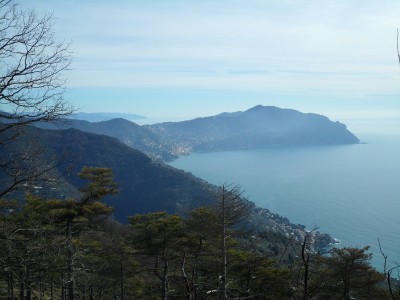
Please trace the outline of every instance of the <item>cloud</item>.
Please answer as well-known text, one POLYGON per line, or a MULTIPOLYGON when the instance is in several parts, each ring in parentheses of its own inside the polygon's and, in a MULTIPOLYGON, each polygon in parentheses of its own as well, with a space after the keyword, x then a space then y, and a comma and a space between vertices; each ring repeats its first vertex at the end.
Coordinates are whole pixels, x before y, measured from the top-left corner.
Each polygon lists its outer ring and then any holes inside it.
POLYGON ((241 0, 201 1, 163 0, 141 1, 137 0, 105 1, 60 1, 32 0, 25 5, 35 5, 37 9, 54 11, 56 19, 56 31, 60 38, 72 39, 74 55, 73 69, 68 75, 70 88, 188 89, 238 91, 294 96, 315 97, 323 99, 336 97, 357 100, 388 94, 400 95, 400 84, 396 48, 396 29, 399 25, 400 2, 396 0, 380 1, 350 0, 300 0, 241 0))

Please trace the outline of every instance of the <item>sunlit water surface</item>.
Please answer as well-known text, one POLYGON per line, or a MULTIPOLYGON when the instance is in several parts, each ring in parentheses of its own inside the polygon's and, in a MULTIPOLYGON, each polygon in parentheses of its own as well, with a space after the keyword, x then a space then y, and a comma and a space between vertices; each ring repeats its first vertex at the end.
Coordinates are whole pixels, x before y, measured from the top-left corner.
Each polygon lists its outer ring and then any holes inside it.
POLYGON ((388 256, 390 265, 400 260, 400 140, 398 136, 371 136, 362 137, 362 144, 321 147, 301 147, 203 153, 196 153, 174 160, 171 165, 189 172, 214 184, 232 183, 239 184, 245 191, 245 195, 259 206, 267 208, 276 213, 289 218, 291 222, 303 224, 310 228, 318 226, 320 231, 328 233, 341 241, 341 245, 356 247, 370 245, 373 256, 372 265, 382 270, 383 261, 378 244, 378 237, 384 250, 388 256))

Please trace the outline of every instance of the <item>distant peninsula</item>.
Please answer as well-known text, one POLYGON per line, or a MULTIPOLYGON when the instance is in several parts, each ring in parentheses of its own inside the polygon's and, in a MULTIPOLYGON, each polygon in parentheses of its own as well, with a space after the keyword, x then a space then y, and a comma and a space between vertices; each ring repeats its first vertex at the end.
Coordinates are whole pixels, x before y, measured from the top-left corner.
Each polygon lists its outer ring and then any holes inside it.
POLYGON ((264 106, 258 105, 244 112, 224 113, 215 116, 195 119, 188 121, 163 123, 146 126, 164 142, 170 146, 174 155, 187 154, 191 152, 203 152, 227 150, 235 150, 265 148, 289 146, 324 145, 350 144, 359 143, 359 139, 347 129, 345 125, 339 122, 334 122, 321 115, 309 113, 303 113, 290 109, 283 109, 272 106, 264 106))
MULTIPOLYGON (((180 156, 189 154, 193 152, 205 152, 229 150, 236 150, 294 146, 355 144, 360 142, 358 138, 346 128, 344 124, 332 121, 325 116, 311 113, 304 113, 291 109, 284 109, 272 106, 263 106, 259 105, 242 112, 224 113, 213 116, 178 122, 167 122, 141 126, 133 122, 120 117, 105 121, 89 122, 84 120, 70 119, 61 123, 61 128, 75 128, 83 131, 115 137, 130 147, 141 151, 158 161, 168 162, 180 156)), ((51 129, 48 124, 42 124, 44 128, 51 129)), ((55 127, 60 128, 60 124, 55 127)))

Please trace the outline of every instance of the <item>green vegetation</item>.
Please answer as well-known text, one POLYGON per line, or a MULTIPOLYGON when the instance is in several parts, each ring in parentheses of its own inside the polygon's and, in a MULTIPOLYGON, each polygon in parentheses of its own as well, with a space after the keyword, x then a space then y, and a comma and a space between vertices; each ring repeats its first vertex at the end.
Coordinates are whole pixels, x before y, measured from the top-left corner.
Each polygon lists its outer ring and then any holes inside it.
POLYGON ((84 192, 80 200, 46 200, 29 194, 22 207, 17 208, 15 202, 3 201, 0 222, 0 249, 1 253, 0 294, 3 299, 239 299, 390 299, 390 293, 384 285, 385 276, 371 267, 368 247, 333 249, 325 255, 311 250, 316 242, 314 232, 309 232, 302 242, 281 236, 284 248, 272 234, 243 228, 244 220, 248 217, 250 208, 236 186, 222 186, 214 205, 194 209, 185 216, 160 212, 136 215, 129 218, 130 225, 122 225, 109 218, 112 209, 99 201, 105 196, 117 192, 110 169, 85 167, 79 175, 88 182, 80 190, 84 192))
MULTIPOLYGON (((192 176, 153 161, 147 156, 124 145, 114 138, 81 132, 77 130, 49 131, 33 128, 27 125, 58 120, 70 115, 75 110, 63 100, 64 87, 62 73, 70 64, 68 45, 54 41, 51 14, 40 19, 35 12, 20 12, 12 1, 0 0, 0 104, 7 106, 9 111, 0 113, 0 299, 40 299, 67 300, 82 299, 357 299, 396 299, 395 281, 390 281, 391 269, 387 272, 389 290, 384 285, 385 276, 371 267, 368 247, 333 249, 324 255, 317 251, 329 238, 316 232, 307 233, 303 228, 254 205, 242 197, 240 189, 234 186, 222 186, 219 190, 192 176), (113 219, 108 197, 118 193, 118 186, 113 179, 113 172, 104 166, 111 167, 121 186, 119 210, 113 216, 124 220, 129 214, 129 224, 123 225, 113 219), (24 189, 41 192, 30 193, 21 201, 24 189), (72 154, 72 166, 66 158, 65 153, 72 154), (76 178, 67 178, 70 172, 79 174, 76 178), (49 197, 55 193, 60 197, 49 197)), ((241 134, 238 141, 233 124, 223 123, 218 131, 225 137, 224 128, 234 133, 222 144, 213 144, 206 140, 190 145, 182 144, 176 150, 179 155, 187 149, 210 150, 240 147, 258 139, 259 134, 241 134)), ((155 128, 136 132, 140 138, 151 132, 146 148, 159 147, 155 128)), ((182 129, 171 123, 167 135, 182 136, 182 132, 194 133, 193 123, 182 129)), ((325 119, 314 115, 334 136, 346 130, 343 126, 334 126, 325 119)), ((212 119, 194 121, 203 135, 209 138, 209 133, 200 130, 212 119)), ((345 142, 358 142, 353 135, 346 131, 345 142)), ((156 155, 173 157, 169 150, 161 149, 156 155)), ((265 140, 261 146, 274 145, 278 140, 265 140)), ((257 107, 250 112, 258 114, 265 108, 257 107)), ((131 126, 117 119, 118 126, 131 126)), ((334 143, 323 136, 323 144, 334 143)), ((290 138, 283 144, 292 144, 296 139, 290 138)))

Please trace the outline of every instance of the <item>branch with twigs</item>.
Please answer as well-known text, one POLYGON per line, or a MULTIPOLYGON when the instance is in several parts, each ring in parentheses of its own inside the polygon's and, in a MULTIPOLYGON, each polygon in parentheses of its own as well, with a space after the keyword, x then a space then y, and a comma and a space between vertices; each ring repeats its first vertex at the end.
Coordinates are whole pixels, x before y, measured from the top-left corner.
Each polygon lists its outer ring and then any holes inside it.
POLYGON ((400 63, 400 59, 399 44, 399 30, 397 27, 397 53, 399 61, 399 65, 400 63))
POLYGON ((383 273, 385 274, 389 290, 390 294, 392 299, 395 300, 400 299, 395 296, 394 291, 392 285, 392 277, 391 275, 394 270, 398 270, 400 266, 398 265, 395 266, 387 270, 387 261, 388 257, 383 251, 381 245, 379 237, 378 239, 378 243, 381 254, 383 256, 384 260, 384 268, 383 273))

